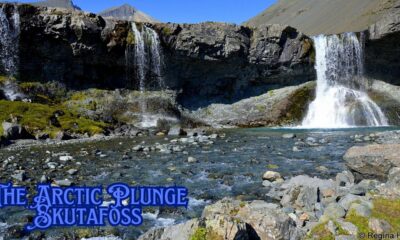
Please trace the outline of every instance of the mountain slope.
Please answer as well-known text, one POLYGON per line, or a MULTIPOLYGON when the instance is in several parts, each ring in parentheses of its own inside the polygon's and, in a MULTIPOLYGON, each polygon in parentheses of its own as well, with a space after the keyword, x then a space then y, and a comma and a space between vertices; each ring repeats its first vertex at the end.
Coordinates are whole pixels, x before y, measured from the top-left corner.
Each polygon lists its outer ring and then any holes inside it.
POLYGON ((72 0, 47 0, 45 1, 40 1, 29 3, 32 5, 37 6, 48 7, 63 8, 73 10, 81 10, 80 8, 73 4, 72 0))
POLYGON ((140 22, 158 22, 157 20, 146 14, 129 5, 130 4, 125 4, 121 6, 108 9, 101 12, 98 14, 106 18, 131 21, 140 22))
POLYGON ((273 24, 271 23, 283 24, 292 26, 309 35, 328 34, 359 31, 367 29, 368 27, 382 17, 385 12, 392 7, 397 0, 278 0, 278 2, 260 14, 246 22, 245 25, 255 27, 264 24, 273 24))

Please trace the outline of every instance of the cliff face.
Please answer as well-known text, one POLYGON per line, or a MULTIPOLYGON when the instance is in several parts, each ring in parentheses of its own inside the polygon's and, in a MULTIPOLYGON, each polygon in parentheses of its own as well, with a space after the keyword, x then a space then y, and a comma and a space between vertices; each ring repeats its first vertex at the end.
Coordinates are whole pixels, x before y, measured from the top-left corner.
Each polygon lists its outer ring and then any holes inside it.
POLYGON ((368 33, 369 37, 366 43, 366 52, 365 50, 366 58, 366 74, 370 77, 376 79, 380 79, 393 84, 400 85, 400 18, 400 1, 397 1, 393 6, 389 12, 378 21, 369 27, 368 33))
MULTIPOLYGON (((241 26, 218 23, 204 23, 200 24, 153 24, 149 26, 157 31, 160 36, 162 49, 164 54, 164 80, 167 88, 180 91, 180 101, 189 107, 196 107, 213 102, 231 102, 245 97, 263 93, 267 90, 283 86, 301 83, 314 79, 312 56, 313 52, 311 40, 295 29, 288 26, 268 25, 253 29, 241 26)), ((56 9, 39 8, 28 5, 19 5, 21 21, 19 74, 22 81, 56 81, 61 82, 72 88, 111 88, 136 87, 139 83, 134 74, 127 75, 125 54, 128 44, 136 44, 129 42, 132 31, 129 22, 106 20, 99 16, 93 14, 56 9)), ((141 24, 136 25, 141 30, 141 24)))

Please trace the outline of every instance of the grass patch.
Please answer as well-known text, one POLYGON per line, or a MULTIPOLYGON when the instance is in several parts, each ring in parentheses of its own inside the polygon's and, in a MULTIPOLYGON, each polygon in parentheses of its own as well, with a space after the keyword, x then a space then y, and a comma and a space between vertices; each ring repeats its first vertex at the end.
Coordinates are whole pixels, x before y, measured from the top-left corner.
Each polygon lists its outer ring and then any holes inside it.
POLYGON ((211 230, 213 229, 208 229, 204 227, 198 227, 194 233, 190 238, 190 240, 223 240, 223 238, 213 231, 211 230))
MULTIPOLYGON (((327 222, 325 222, 319 224, 312 229, 308 235, 308 239, 328 240, 335 240, 335 235, 334 235, 326 228, 327 222)), ((336 231, 336 235, 349 235, 349 233, 345 230, 336 222, 334 222, 335 225, 337 230, 336 231)))
POLYGON ((53 136, 60 130, 70 133, 74 133, 94 135, 94 134, 103 133, 107 125, 106 123, 90 120, 82 117, 61 105, 52 106, 35 103, 16 102, 1 100, 0 103, 0 121, 11 121, 11 118, 18 118, 18 123, 25 127, 28 132, 33 135, 38 132, 46 132, 53 136), (52 123, 51 119, 55 119, 59 123, 57 124, 52 123), (57 113, 61 113, 56 119, 54 114, 57 113))
MULTIPOLYGON (((400 199, 394 200, 387 199, 381 198, 377 198, 373 200, 373 207, 371 215, 371 218, 375 218, 387 221, 392 227, 392 230, 400 229, 400 199)), ((372 232, 368 225, 369 221, 369 218, 364 217, 357 215, 355 211, 351 210, 346 217, 346 221, 353 223, 358 229, 360 233, 365 233, 372 232)))

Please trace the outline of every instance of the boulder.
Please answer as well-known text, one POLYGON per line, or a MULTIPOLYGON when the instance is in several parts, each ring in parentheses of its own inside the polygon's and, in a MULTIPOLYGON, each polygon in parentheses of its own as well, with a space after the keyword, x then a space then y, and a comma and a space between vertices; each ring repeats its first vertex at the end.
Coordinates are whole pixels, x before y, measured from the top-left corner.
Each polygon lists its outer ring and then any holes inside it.
POLYGON ((26 129, 22 126, 20 124, 7 122, 3 122, 2 124, 3 132, 3 136, 8 140, 27 139, 34 139, 34 137, 26 131, 26 129))
POLYGON ((398 151, 400 144, 382 144, 380 145, 370 145, 359 147, 353 147, 349 149, 346 153, 344 157, 347 166, 354 174, 357 180, 368 179, 376 179, 386 181, 390 170, 394 167, 400 167, 400 154, 399 156, 398 151))
POLYGON ((171 239, 178 240, 189 240, 190 238, 195 232, 199 225, 199 220, 197 219, 193 219, 183 223, 179 224, 162 228, 153 228, 149 230, 144 234, 139 237, 138 240, 173 240, 171 239))

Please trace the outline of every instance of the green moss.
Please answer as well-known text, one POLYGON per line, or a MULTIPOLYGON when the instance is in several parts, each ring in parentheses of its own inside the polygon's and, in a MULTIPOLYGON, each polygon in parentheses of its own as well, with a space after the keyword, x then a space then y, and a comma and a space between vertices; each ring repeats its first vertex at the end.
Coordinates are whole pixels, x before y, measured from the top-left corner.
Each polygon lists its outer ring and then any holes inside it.
POLYGON ((134 45, 136 41, 134 33, 131 31, 129 31, 126 39, 127 43, 127 44, 132 45, 134 45))
POLYGON ((220 236, 215 232, 211 229, 208 229, 204 227, 198 227, 194 233, 190 238, 190 240, 223 240, 223 237, 220 236))
POLYGON ((207 240, 206 235, 207 237, 207 229, 203 227, 198 227, 194 233, 191 237, 190 240, 207 240))
POLYGON ((264 112, 266 109, 267 108, 263 105, 256 105, 255 108, 260 112, 264 112))
POLYGON ((169 36, 172 35, 173 31, 172 29, 168 27, 164 27, 162 30, 162 34, 165 36, 169 36))
MULTIPOLYGON (((325 222, 319 224, 312 229, 308 235, 308 239, 328 240, 333 240, 335 239, 335 235, 334 235, 328 230, 326 226, 328 224, 325 222)), ((349 233, 345 230, 336 222, 334 222, 335 225, 337 230, 336 231, 336 235, 349 235, 349 233)))
POLYGON ((277 169, 280 167, 278 165, 272 164, 268 164, 267 167, 269 169, 277 169))
POLYGON ((371 232, 371 231, 368 226, 368 218, 360 216, 356 214, 355 210, 350 210, 346 217, 346 221, 347 221, 353 224, 358 228, 358 232, 362 233, 366 233, 371 232))
POLYGON ((288 101, 290 101, 286 110, 286 116, 285 116, 280 120, 284 123, 289 123, 298 122, 302 120, 307 111, 308 107, 310 103, 315 97, 315 84, 310 85, 306 86, 303 87, 294 92, 291 96, 288 97, 288 101))
POLYGON ((386 221, 392 226, 392 230, 396 230, 400 229, 400 199, 394 200, 380 198, 373 200, 374 207, 372 211, 372 217, 379 219, 385 220, 386 221))
MULTIPOLYGON (((400 229, 400 199, 394 200, 386 199, 382 198, 378 198, 373 200, 373 207, 371 215, 371 218, 375 218, 384 220, 388 222, 392 226, 392 230, 400 229)), ((346 221, 353 223, 358 229, 360 233, 365 233, 372 232, 368 225, 369 218, 364 217, 357 215, 355 211, 351 210, 346 217, 346 221)))
POLYGON ((56 104, 62 102, 65 98, 67 94, 67 91, 65 87, 59 83, 55 82, 48 82, 44 83, 38 82, 22 82, 18 84, 20 91, 26 95, 30 99, 35 103, 50 104, 56 104))
POLYGON ((90 120, 82 117, 63 106, 52 106, 34 103, 16 102, 1 100, 0 103, 0 122, 7 121, 11 121, 11 119, 18 119, 18 123, 25 127, 27 131, 33 135, 38 132, 45 132, 54 137, 57 133, 57 132, 62 130, 67 132, 93 135, 98 133, 102 133, 108 125, 104 123, 90 120), (59 125, 56 126, 52 125, 50 119, 54 118, 54 114, 56 111, 65 113, 57 118, 59 125))
POLYGON ((6 76, 0 75, 0 84, 4 84, 8 79, 8 77, 6 76))

